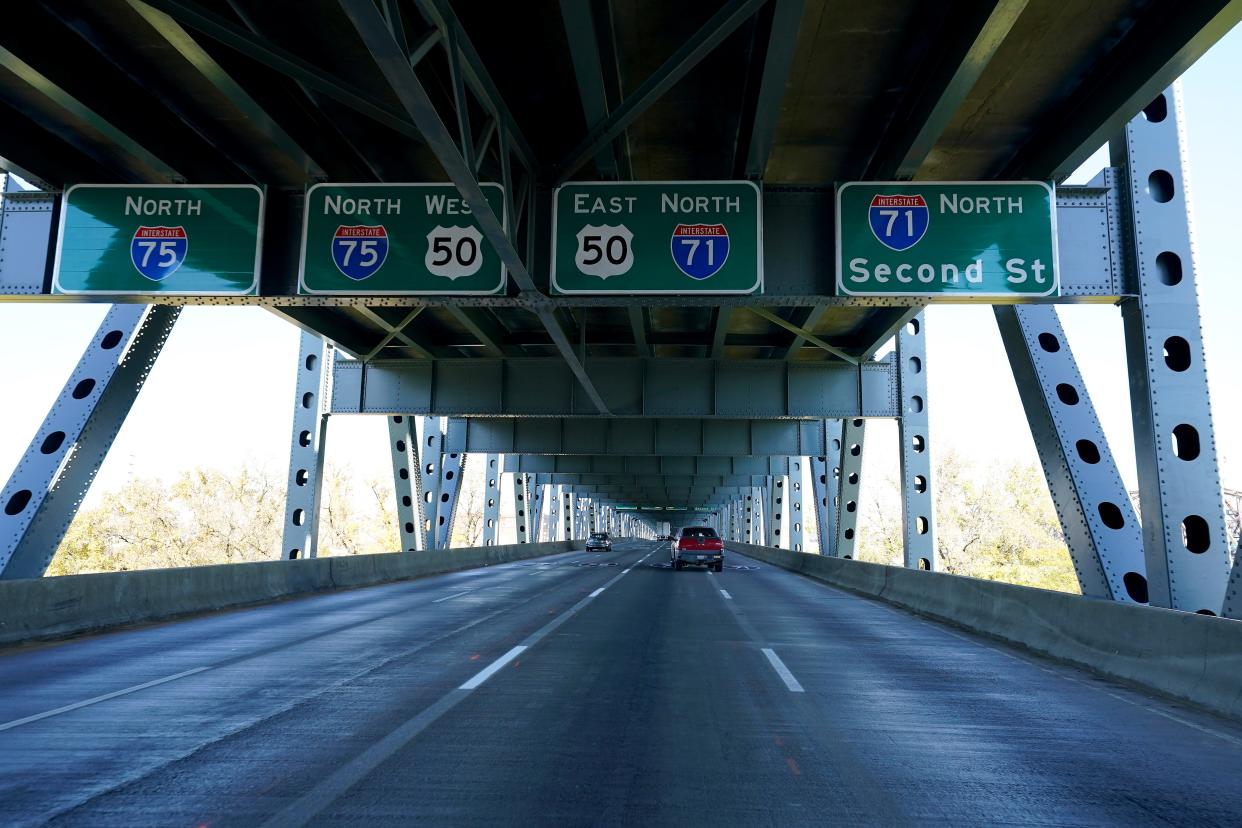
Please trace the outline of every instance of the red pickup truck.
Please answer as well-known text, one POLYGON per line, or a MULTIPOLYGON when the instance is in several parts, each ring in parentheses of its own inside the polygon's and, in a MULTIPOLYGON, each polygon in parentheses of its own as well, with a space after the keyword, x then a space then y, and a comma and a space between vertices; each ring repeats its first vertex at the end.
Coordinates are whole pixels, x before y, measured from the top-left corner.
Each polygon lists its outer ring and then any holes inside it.
POLYGON ((686 566, 707 566, 717 572, 723 572, 723 542, 714 529, 708 527, 692 526, 683 528, 671 546, 673 568, 679 572, 686 566))

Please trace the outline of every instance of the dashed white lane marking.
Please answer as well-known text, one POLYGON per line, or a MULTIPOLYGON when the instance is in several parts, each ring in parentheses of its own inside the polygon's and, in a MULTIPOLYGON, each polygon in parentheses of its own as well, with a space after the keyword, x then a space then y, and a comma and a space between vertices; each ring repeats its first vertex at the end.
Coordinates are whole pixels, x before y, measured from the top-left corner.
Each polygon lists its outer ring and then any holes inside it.
POLYGON ((473 690, 481 685, 497 672, 528 648, 524 645, 517 645, 459 687, 463 690, 473 690))
MULTIPOLYGON (((594 598, 601 594, 604 591, 605 587, 600 587, 590 593, 589 597, 594 598)), ((621 574, 625 574, 624 572, 621 574)))
POLYGON ((721 589, 719 591, 722 597, 728 600, 732 600, 731 594, 727 590, 721 589))
POLYGON ((791 692, 796 692, 800 693, 805 692, 803 687, 775 652, 769 648, 762 648, 762 651, 767 658, 769 662, 791 692))
POLYGON ((433 600, 432 603, 438 603, 450 600, 455 598, 460 597, 469 593, 474 590, 466 590, 452 595, 433 600))
POLYGON ((48 711, 0 724, 0 731, 6 730, 92 705, 132 693, 163 684, 212 669, 209 665, 192 669, 137 685, 98 696, 48 711))

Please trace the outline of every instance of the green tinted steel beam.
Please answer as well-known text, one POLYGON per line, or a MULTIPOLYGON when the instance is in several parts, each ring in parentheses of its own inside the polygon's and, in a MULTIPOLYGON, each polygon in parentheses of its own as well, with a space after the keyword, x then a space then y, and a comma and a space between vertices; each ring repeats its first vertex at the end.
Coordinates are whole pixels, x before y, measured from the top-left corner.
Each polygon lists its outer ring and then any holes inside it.
MULTIPOLYGON (((157 183, 184 180, 175 170, 116 126, 11 52, 0 46, 0 68, 24 83, 26 92, 22 99, 31 101, 31 106, 23 108, 25 114, 41 126, 105 167, 114 170, 136 182, 157 183)), ((16 106, 21 106, 22 101, 9 101, 16 106)))
POLYGON ((722 306, 714 309, 712 325, 712 334, 710 343, 707 349, 707 358, 716 359, 721 358, 727 337, 729 325, 733 309, 727 306, 722 306))
POLYGON ((1008 35, 1027 4, 1028 0, 993 0, 985 3, 970 4, 946 26, 951 39, 932 52, 940 61, 915 77, 893 121, 889 125, 862 177, 866 179, 906 179, 914 177, 936 143, 1008 35))
MULTIPOLYGON (((581 0, 560 0, 561 15, 568 43, 580 100, 588 129, 606 120, 609 113, 597 32, 595 27, 591 5, 581 0)), ((619 170, 612 144, 604 144, 595 156, 596 167, 603 178, 614 180, 619 178, 619 170)))
POLYGON ((285 50, 273 45, 267 38, 239 27, 228 20, 205 9, 192 0, 143 0, 148 5, 157 8, 182 24, 205 34, 256 61, 271 68, 328 97, 415 141, 423 142, 422 133, 406 116, 358 94, 348 83, 320 70, 317 66, 285 50))
MULTIPOLYGON (((784 319, 778 315, 762 307, 747 307, 749 311, 795 334, 799 337, 846 362, 852 365, 859 365, 859 359, 831 345, 806 329, 784 319)), ((801 345, 796 338, 795 345, 801 345)))
MULTIPOLYGON (((799 329, 813 329, 828 308, 821 305, 813 307, 793 309, 794 323, 799 329)), ((786 346, 775 348, 772 353, 771 358, 789 360, 794 358, 799 352, 806 338, 795 333, 792 340, 786 346)))
POLYGON ((210 56, 179 23, 167 14, 140 0, 127 0, 128 4, 183 58, 233 107, 244 116, 247 128, 258 132, 260 136, 291 159, 308 178, 323 178, 325 173, 318 163, 267 113, 265 109, 210 56))
MULTIPOLYGON (((483 192, 472 168, 462 156, 421 83, 409 64, 407 55, 399 50, 378 11, 370 0, 340 0, 340 4, 408 114, 423 135, 433 153, 470 207, 484 235, 494 247, 521 291, 538 293, 524 263, 506 233, 502 222, 492 209, 483 192)), ((559 322, 548 308, 538 307, 535 312, 551 336, 556 347, 599 413, 608 414, 607 407, 573 350, 559 322)))
POLYGON ((553 172, 556 183, 560 184, 572 177, 582 165, 588 161, 658 100, 719 44, 754 15, 766 0, 731 0, 680 47, 603 121, 595 125, 579 145, 562 159, 553 172))
POLYGON ((1063 180, 1104 144, 1121 133, 1125 125, 1168 87, 1242 19, 1242 3, 1235 0, 1182 0, 1145 4, 1132 25, 1103 55, 1064 103, 1040 119, 1042 127, 1008 162, 1000 165, 989 178, 1031 178, 1063 180))
POLYGON ((646 312, 644 308, 639 306, 631 306, 627 309, 635 347, 640 357, 649 358, 652 354, 647 331, 646 312))
POLYGON ((762 179, 770 154, 797 42, 797 35, 802 21, 805 4, 804 0, 774 0, 770 30, 767 37, 762 70, 748 136, 744 136, 746 157, 744 175, 753 179, 762 179))

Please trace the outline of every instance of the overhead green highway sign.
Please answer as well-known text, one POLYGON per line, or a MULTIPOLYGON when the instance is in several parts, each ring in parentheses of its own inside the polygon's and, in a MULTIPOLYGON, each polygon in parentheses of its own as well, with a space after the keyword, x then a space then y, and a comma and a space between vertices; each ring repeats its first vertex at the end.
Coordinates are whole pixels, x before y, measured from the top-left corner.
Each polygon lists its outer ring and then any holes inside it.
POLYGON ((759 188, 749 181, 713 182, 574 182, 559 187, 554 194, 551 285, 553 293, 572 295, 609 294, 748 294, 762 291, 762 232, 759 188))
POLYGON ((264 192, 255 185, 74 185, 64 193, 53 273, 53 292, 69 294, 256 295, 257 291, 264 192))
MULTIPOLYGON (((505 287, 505 270, 497 252, 485 241, 471 210, 453 184, 316 184, 306 194, 299 276, 300 294, 397 295, 483 295, 501 293, 505 287)), ((497 184, 481 184, 485 195, 498 217, 505 215, 503 188, 497 184)))
POLYGON ((943 297, 950 299, 1056 296, 1060 279, 1058 275, 1054 191, 1047 183, 1035 182, 860 182, 841 185, 836 196, 837 286, 842 295, 943 297))

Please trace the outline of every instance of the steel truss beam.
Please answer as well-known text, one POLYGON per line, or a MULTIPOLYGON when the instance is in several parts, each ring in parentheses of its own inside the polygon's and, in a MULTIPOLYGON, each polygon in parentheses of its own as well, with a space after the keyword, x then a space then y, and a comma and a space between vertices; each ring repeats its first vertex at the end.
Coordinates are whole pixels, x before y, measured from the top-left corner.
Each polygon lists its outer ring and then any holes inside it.
POLYGON ((176 308, 115 305, 107 314, 0 494, 0 579, 41 578, 54 557, 65 534, 179 315, 176 308))
POLYGON ((811 458, 812 491, 815 499, 819 555, 834 555, 837 538, 837 516, 839 504, 841 473, 840 462, 843 423, 839 420, 825 421, 825 453, 811 458))
POLYGON ((529 492, 527 482, 527 475, 519 472, 512 474, 513 490, 513 504, 515 520, 515 530, 518 543, 528 543, 530 538, 528 508, 529 502, 529 492))
MULTIPOLYGON (((870 362, 855 366, 835 362, 723 361, 699 359, 658 359, 599 358, 586 360, 585 370, 604 391, 607 406, 617 417, 770 418, 840 418, 864 416, 896 417, 897 374, 892 361, 870 362)), ((340 361, 334 369, 332 413, 431 414, 454 417, 503 416, 544 417, 588 416, 595 413, 594 401, 583 398, 570 369, 558 358, 427 360, 405 360, 371 363, 340 361)))
MULTIPOLYGON (((408 115, 425 138, 429 147, 470 208, 483 234, 497 252, 521 292, 537 292, 534 283, 509 235, 502 217, 498 217, 483 193, 472 163, 463 157, 425 90, 371 0, 340 0, 341 5, 408 115)), ((608 408, 575 353, 559 322, 548 308, 537 308, 536 313, 551 337, 565 363, 598 413, 609 414, 608 408)), ((456 23, 448 23, 454 58, 461 44, 455 34, 456 23)), ((507 168, 507 154, 502 151, 502 164, 507 168)), ((502 131, 501 142, 503 147, 508 135, 502 131)))
POLYGON ((1083 595, 1146 604, 1148 593, 1141 527, 1054 307, 1000 306, 993 308, 1013 373, 1083 595))
POLYGON ((790 458, 790 467, 786 492, 789 534, 788 532, 788 547, 791 551, 800 552, 804 551, 803 476, 806 461, 805 457, 790 458))
POLYGON ((897 359, 901 389, 902 414, 899 421, 900 465, 902 480, 903 555, 905 567, 929 570, 937 570, 934 507, 934 485, 928 410, 927 355, 924 315, 920 313, 906 324, 897 335, 897 359))
POLYGON ((301 336, 296 378, 289 470, 281 554, 282 559, 315 558, 318 551, 319 521, 328 425, 326 398, 330 393, 332 348, 314 334, 303 332, 301 336))
POLYGON ((693 69, 704 57, 747 20, 764 4, 765 0, 730 0, 653 73, 627 96, 606 119, 597 123, 577 146, 557 164, 554 172, 556 183, 560 184, 572 177, 583 164, 594 157, 678 81, 693 69))
POLYGON ((462 427, 458 421, 448 421, 439 465, 440 473, 437 508, 432 513, 436 515, 436 549, 446 549, 452 546, 452 530, 458 506, 461 480, 464 475, 466 456, 464 452, 455 451, 450 447, 456 441, 454 435, 462 427))
POLYGON ((1115 156, 1125 161, 1131 222, 1126 229, 1133 242, 1134 279, 1139 297, 1122 305, 1128 363, 1149 598, 1151 605, 1215 614, 1222 613, 1232 552, 1227 535, 1205 367, 1188 201, 1180 91, 1176 86, 1161 93, 1125 129, 1123 139, 1111 145, 1115 156))

